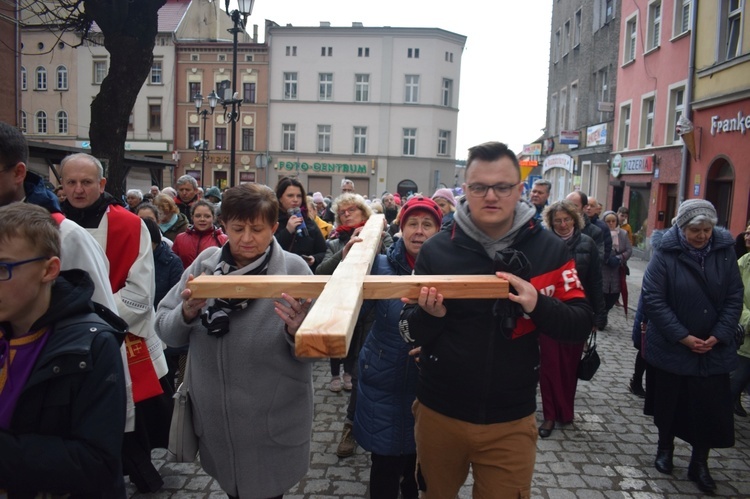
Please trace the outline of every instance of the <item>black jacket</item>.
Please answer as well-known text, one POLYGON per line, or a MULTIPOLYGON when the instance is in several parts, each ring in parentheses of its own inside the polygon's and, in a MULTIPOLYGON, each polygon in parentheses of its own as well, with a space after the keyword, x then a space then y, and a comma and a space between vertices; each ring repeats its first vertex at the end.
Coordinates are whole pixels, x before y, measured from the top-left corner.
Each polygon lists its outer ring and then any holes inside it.
POLYGON ((0 431, 0 489, 8 489, 11 498, 33 498, 38 491, 60 494, 70 493, 72 498, 111 498, 124 496, 121 462, 121 448, 125 417, 125 395, 124 374, 119 347, 127 325, 102 307, 96 309, 90 300, 94 284, 84 271, 72 270, 61 273, 54 285, 51 304, 47 313, 34 324, 35 329, 49 324, 53 328, 20 395, 12 418, 10 431, 0 431), (98 313, 108 316, 106 322, 98 313))
MULTIPOLYGON (((517 235, 511 248, 523 253, 531 264, 530 281, 540 292, 536 308, 528 317, 518 318, 515 329, 510 331, 501 326, 510 300, 476 299, 446 300, 447 315, 442 318, 431 316, 415 305, 406 305, 401 317, 408 325, 408 334, 422 347, 417 397, 424 405, 449 417, 477 424, 489 424, 516 420, 532 414, 536 409, 536 388, 538 381, 539 357, 538 334, 542 332, 559 341, 583 342, 592 329, 593 314, 574 271, 575 265, 563 241, 532 219, 517 235)), ((450 231, 441 231, 424 244, 417 259, 415 273, 435 275, 466 274, 495 274, 495 265, 482 246, 454 224, 450 231)))
POLYGON ((275 233, 275 237, 282 248, 289 252, 299 255, 314 256, 315 262, 311 267, 313 273, 323 259, 326 253, 326 242, 319 228, 315 222, 310 220, 306 213, 304 219, 308 234, 301 237, 296 234, 290 234, 286 228, 289 218, 287 213, 279 211, 279 225, 275 233))
POLYGON ((597 327, 602 328, 606 325, 606 320, 601 319, 603 314, 606 319, 605 303, 604 300, 602 280, 602 268, 596 243, 588 236, 576 230, 573 236, 565 242, 571 251, 574 257, 577 271, 579 278, 583 284, 586 295, 593 309, 595 315, 597 327))

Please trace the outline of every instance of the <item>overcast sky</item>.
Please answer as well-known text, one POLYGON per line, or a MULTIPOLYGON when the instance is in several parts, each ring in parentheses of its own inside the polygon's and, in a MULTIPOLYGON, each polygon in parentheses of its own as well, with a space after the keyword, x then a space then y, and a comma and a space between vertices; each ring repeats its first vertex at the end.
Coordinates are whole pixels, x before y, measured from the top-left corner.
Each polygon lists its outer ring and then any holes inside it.
POLYGON ((467 40, 462 60, 456 157, 464 160, 469 146, 490 140, 498 140, 508 143, 515 152, 519 153, 523 145, 537 139, 545 125, 551 12, 552 0, 462 0, 458 1, 436 0, 388 0, 370 1, 348 0, 257 0, 247 25, 258 24, 261 37, 265 18, 282 25, 318 26, 321 21, 328 21, 333 26, 351 26, 351 22, 362 22, 365 26, 420 27, 436 27, 466 36, 467 40))

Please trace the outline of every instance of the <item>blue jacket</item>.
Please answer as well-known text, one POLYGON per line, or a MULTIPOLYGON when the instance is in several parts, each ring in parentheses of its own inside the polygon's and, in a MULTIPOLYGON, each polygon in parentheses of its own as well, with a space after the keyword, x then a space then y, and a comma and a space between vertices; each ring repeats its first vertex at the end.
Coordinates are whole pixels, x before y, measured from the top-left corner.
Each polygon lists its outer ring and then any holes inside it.
POLYGON ((710 251, 706 256, 703 267, 686 253, 679 241, 678 227, 674 226, 663 233, 655 233, 651 240, 655 251, 644 274, 642 290, 643 311, 648 320, 646 335, 646 344, 642 346, 647 362, 668 372, 679 375, 706 376, 728 373, 737 367, 737 356, 734 335, 742 311, 743 295, 743 286, 734 250, 734 239, 726 229, 714 228, 710 251), (710 351, 704 354, 696 354, 680 343, 689 334, 705 339, 712 335, 719 341, 710 351))
POLYGON ((27 204, 28 203, 40 206, 52 213, 58 213, 62 211, 59 204, 56 194, 46 188, 44 181, 39 175, 27 170, 24 182, 24 190, 27 204))
POLYGON ((156 308, 161 300, 180 279, 184 270, 182 261, 163 240, 153 249, 153 255, 155 266, 155 281, 154 308, 156 308))
MULTIPOLYGON (((414 420, 411 407, 416 397, 418 370, 415 360, 407 354, 414 347, 406 343, 399 334, 398 323, 403 305, 400 300, 379 300, 365 304, 376 307, 376 318, 359 356, 359 373, 358 396, 354 424, 354 434, 357 441, 365 450, 378 454, 395 456, 415 453, 414 420)), ((372 275, 411 275, 411 270, 406 261, 404 241, 398 238, 386 255, 378 255, 373 264, 372 275)))

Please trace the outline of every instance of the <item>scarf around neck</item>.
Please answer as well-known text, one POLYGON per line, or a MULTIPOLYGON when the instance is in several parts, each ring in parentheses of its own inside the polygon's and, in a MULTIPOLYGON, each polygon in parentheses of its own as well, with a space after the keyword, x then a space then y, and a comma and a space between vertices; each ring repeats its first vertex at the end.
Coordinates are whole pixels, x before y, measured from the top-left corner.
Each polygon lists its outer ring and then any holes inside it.
POLYGON ((689 257, 699 263, 703 269, 706 256, 710 252, 713 240, 713 235, 709 240, 707 244, 702 248, 698 249, 689 244, 682 229, 677 229, 680 244, 689 257))

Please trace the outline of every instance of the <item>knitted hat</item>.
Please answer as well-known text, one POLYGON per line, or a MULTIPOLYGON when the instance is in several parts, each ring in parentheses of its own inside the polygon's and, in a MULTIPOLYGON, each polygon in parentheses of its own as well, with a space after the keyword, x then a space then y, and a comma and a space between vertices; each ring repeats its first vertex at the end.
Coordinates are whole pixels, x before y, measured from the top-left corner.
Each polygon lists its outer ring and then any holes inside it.
POLYGON ((609 210, 605 212, 602 215, 600 220, 604 222, 605 222, 606 217, 609 215, 614 215, 618 226, 620 225, 619 220, 616 213, 613 211, 609 210))
POLYGON ((324 198, 321 192, 315 192, 312 196, 314 204, 315 203, 322 203, 324 202, 324 198))
POLYGON ((394 193, 394 201, 395 201, 397 205, 401 205, 401 197, 398 193, 394 193))
POLYGON ((442 211, 438 205, 431 199, 420 195, 415 195, 403 205, 399 214, 400 225, 403 226, 408 217, 414 214, 418 211, 426 212, 429 215, 433 216, 437 225, 440 226, 443 216, 442 211))
POLYGON ((446 188, 442 188, 437 190, 436 190, 432 197, 433 200, 437 198, 442 198, 448 201, 451 205, 456 206, 456 201, 454 196, 451 190, 446 188))
POLYGON ((681 229, 688 225, 692 220, 699 216, 703 215, 713 219, 717 219, 717 214, 713 205, 708 201, 701 199, 687 199, 679 206, 677 216, 671 221, 681 229))
POLYGON ((204 198, 211 197, 215 197, 220 201, 222 200, 222 196, 221 192, 219 188, 215 186, 212 186, 205 191, 204 198))

